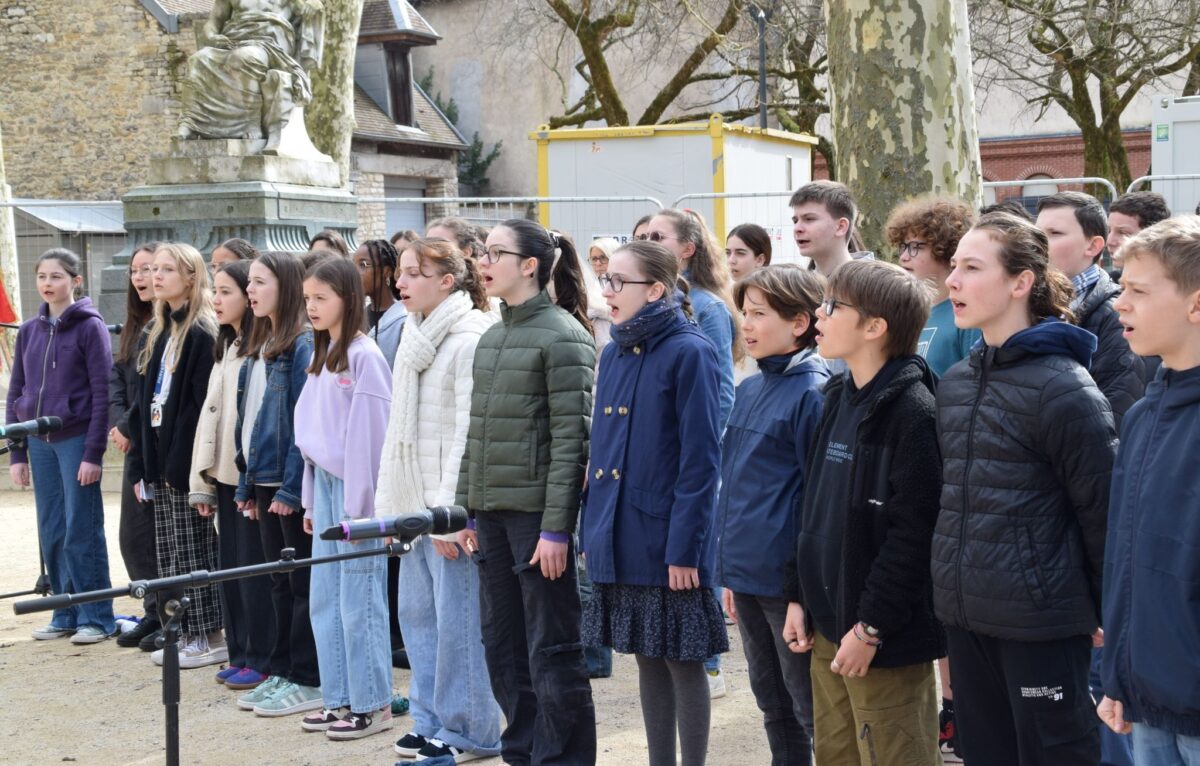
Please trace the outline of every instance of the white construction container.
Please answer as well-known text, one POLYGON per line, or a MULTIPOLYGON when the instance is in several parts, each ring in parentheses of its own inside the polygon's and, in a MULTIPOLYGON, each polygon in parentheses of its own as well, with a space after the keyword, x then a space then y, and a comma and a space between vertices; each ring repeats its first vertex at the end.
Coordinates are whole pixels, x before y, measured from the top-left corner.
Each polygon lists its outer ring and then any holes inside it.
POLYGON ((811 136, 725 123, 719 114, 705 122, 613 128, 549 129, 546 125, 529 135, 538 145, 538 197, 639 197, 643 199, 625 202, 553 202, 539 205, 539 218, 544 225, 571 234, 581 249, 594 239, 606 236, 627 241, 638 218, 657 209, 647 196, 667 207, 691 208, 702 214, 723 244, 728 231, 741 223, 754 222, 766 228, 773 238, 773 262, 800 262, 791 234, 789 194, 811 179, 812 150, 818 140, 811 136), (758 194, 763 196, 738 198, 737 194, 758 194))
MULTIPOLYGON (((1168 175, 1200 175, 1200 96, 1178 98, 1170 95, 1158 95, 1153 98, 1151 149, 1151 172, 1153 176, 1168 175)), ((1173 214, 1194 213, 1200 201, 1200 177, 1189 179, 1151 181, 1150 188, 1164 195, 1173 214)))

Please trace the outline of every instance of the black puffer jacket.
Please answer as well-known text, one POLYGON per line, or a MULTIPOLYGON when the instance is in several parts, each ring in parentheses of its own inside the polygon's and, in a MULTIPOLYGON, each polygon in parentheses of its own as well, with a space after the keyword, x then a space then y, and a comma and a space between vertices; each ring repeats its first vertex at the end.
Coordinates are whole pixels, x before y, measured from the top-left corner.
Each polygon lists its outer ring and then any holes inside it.
POLYGON ((1132 351, 1123 336, 1122 329, 1114 304, 1122 289, 1102 270, 1100 280, 1095 284, 1075 310, 1078 325, 1096 336, 1098 345, 1091 361, 1090 372, 1098 387, 1110 403, 1118 433, 1124 415, 1132 405, 1142 398, 1147 380, 1143 359, 1132 351))
POLYGON ((1110 406, 1085 369, 1097 341, 1089 332, 1057 320, 1048 320, 1014 335, 1001 348, 981 346, 949 370, 937 387, 938 433, 943 465, 941 508, 932 544, 932 570, 935 611, 942 623, 1002 639, 1028 641, 1052 640, 1091 633, 1098 627, 1110 478, 1117 441, 1110 406))

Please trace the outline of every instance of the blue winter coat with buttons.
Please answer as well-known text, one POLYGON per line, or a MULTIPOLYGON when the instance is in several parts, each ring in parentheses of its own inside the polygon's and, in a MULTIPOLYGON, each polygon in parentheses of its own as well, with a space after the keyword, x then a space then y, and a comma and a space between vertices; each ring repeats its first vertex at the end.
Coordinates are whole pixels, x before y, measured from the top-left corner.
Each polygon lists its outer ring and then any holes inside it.
POLYGON ((611 342, 602 353, 592 421, 591 450, 580 528, 580 550, 586 553, 587 570, 594 583, 668 586, 668 565, 698 568, 702 587, 714 586, 715 544, 714 516, 720 464, 718 420, 720 416, 718 351, 709 339, 678 310, 675 320, 642 343, 625 349, 611 342))
POLYGON ((718 510, 720 584, 738 593, 766 597, 783 597, 788 569, 795 566, 796 543, 804 494, 805 474, 810 447, 820 422, 824 398, 822 390, 830 375, 826 363, 814 352, 802 352, 792 357, 782 371, 760 363, 760 373, 746 379, 738 388, 735 404, 722 441, 721 489, 718 510))

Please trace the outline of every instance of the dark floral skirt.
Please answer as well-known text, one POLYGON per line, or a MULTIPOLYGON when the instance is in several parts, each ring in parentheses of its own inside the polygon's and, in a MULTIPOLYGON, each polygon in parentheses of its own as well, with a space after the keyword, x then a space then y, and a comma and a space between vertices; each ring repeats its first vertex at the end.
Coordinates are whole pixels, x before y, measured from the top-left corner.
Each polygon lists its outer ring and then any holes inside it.
POLYGON ((728 636, 721 608, 711 588, 675 591, 663 586, 644 586, 596 583, 593 596, 585 607, 582 624, 582 641, 589 646, 608 646, 618 652, 683 662, 702 661, 729 650, 728 636))

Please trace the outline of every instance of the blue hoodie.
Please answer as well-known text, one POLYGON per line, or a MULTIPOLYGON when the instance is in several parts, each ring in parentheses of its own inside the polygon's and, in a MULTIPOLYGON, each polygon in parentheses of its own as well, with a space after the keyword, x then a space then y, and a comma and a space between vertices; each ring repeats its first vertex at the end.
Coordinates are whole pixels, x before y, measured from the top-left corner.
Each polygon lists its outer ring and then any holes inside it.
POLYGON ((1090 332, 1056 318, 1045 318, 1039 323, 1014 334, 1002 345, 1001 349, 1019 349, 1041 356, 1059 354, 1072 358, 1085 368, 1089 370, 1098 342, 1096 336, 1090 332))
POLYGON ((1185 736, 1200 736, 1200 549, 1200 474, 1196 469, 1195 455, 1200 425, 1200 367, 1180 372, 1161 368, 1143 398, 1126 413, 1113 474, 1104 572, 1103 617, 1105 648, 1101 671, 1106 695, 1124 704, 1124 718, 1185 736))
POLYGON ((817 354, 805 351, 784 359, 760 360, 760 372, 740 383, 722 443, 721 488, 717 511, 719 543, 720 584, 740 594, 782 598, 788 568, 795 566, 795 544, 803 498, 809 449, 820 421, 824 398, 822 390, 830 375, 827 366, 817 354))

